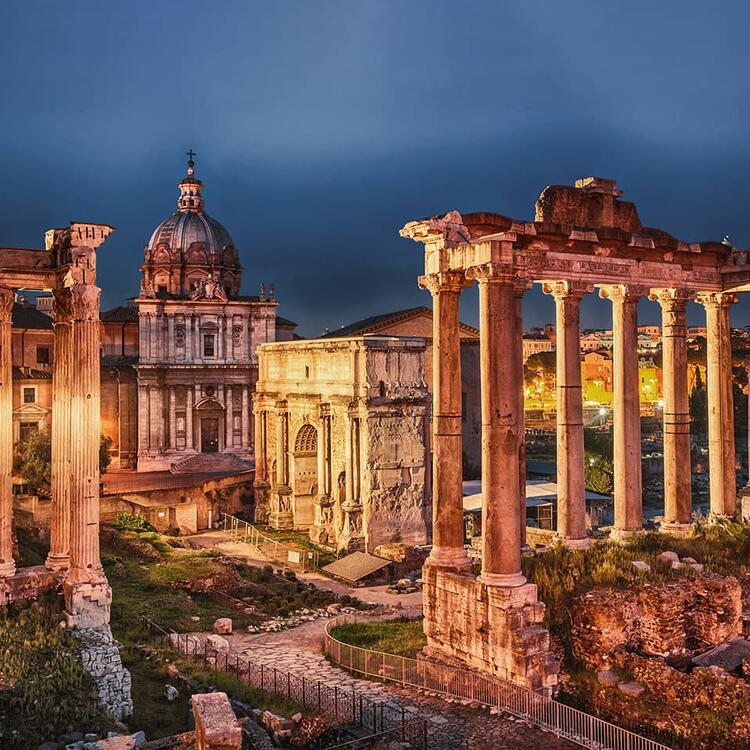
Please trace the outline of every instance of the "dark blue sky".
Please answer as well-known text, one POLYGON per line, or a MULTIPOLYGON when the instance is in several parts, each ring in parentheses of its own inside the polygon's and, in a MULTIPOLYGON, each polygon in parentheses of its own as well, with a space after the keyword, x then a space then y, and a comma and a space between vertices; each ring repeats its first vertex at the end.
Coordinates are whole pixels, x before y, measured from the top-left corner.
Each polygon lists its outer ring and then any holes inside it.
MULTIPOLYGON (((415 287, 422 263, 420 246, 397 236, 407 220, 450 210, 488 210, 529 219, 541 188, 591 174, 617 179, 627 198, 636 202, 645 225, 661 226, 684 240, 720 239, 728 233, 737 246, 750 246, 750 90, 749 5, 743 2, 541 2, 378 0, 231 2, 44 2, 5 0, 0 11, 0 166, 2 170, 0 245, 41 246, 44 229, 80 219, 110 223, 118 229, 99 255, 105 308, 136 292, 143 247, 155 225, 173 211, 188 146, 197 150, 197 174, 205 181, 206 210, 227 226, 242 254, 245 293, 256 293, 259 281, 275 283, 283 315, 298 321, 307 336, 371 314, 429 302, 429 295, 415 287)), ((536 291, 524 301, 527 326, 553 317, 553 303, 536 291)), ((584 305, 584 325, 609 325, 608 304, 591 298, 584 305)), ((733 323, 750 324, 750 302, 733 310, 733 323)), ((646 303, 641 313, 644 323, 658 320, 657 303, 646 303)), ((475 300, 468 298, 464 317, 475 321, 475 300)), ((703 321, 696 307, 691 322, 703 321)))

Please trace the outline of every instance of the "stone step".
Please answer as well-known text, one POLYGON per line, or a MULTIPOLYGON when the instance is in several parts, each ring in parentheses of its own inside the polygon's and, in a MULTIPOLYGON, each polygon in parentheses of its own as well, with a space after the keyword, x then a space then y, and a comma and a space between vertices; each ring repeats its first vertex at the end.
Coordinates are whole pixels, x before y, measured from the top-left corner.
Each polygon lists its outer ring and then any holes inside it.
POLYGON ((176 474, 180 473, 199 474, 211 474, 215 473, 230 474, 246 472, 253 468, 253 464, 242 459, 234 454, 222 453, 200 453, 182 459, 173 463, 170 468, 171 473, 176 474))

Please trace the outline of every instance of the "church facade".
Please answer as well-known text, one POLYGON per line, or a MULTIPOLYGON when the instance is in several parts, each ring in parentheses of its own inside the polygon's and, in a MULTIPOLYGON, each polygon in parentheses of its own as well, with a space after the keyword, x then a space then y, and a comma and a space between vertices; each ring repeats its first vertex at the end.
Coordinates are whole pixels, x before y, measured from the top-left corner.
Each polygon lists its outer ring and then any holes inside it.
POLYGON ((276 302, 272 291, 253 298, 239 295, 242 271, 236 248, 227 230, 205 212, 201 181, 195 177, 193 160, 189 161, 187 178, 181 180, 177 211, 158 226, 145 248, 140 293, 137 299, 139 346, 137 370, 138 394, 138 440, 137 459, 138 471, 160 471, 179 465, 211 470, 212 461, 185 463, 199 454, 229 454, 246 460, 253 455, 251 399, 258 372, 256 350, 260 344, 276 341, 276 302))

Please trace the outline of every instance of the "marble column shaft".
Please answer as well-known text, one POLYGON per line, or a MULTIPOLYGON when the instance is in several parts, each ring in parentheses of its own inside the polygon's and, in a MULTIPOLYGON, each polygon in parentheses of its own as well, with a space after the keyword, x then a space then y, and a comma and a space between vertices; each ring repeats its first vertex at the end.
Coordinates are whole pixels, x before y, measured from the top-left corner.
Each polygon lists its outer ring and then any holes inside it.
MULTIPOLYGON (((436 566, 463 569, 471 567, 464 545, 462 470, 462 396, 459 319, 459 304, 461 291, 466 285, 464 273, 445 272, 422 277, 419 284, 431 292, 433 304, 433 404, 432 437, 433 457, 432 464, 433 526, 432 549, 427 563, 436 566)), ((510 313, 515 313, 515 306, 510 313)))
POLYGON ((475 270, 479 281, 481 406, 482 422, 482 582, 488 585, 521 586, 527 581, 521 573, 521 518, 519 503, 519 443, 523 439, 518 394, 523 385, 519 382, 518 349, 522 347, 522 333, 518 326, 513 275, 491 265, 475 270))
POLYGON ((185 438, 186 448, 191 449, 193 446, 193 391, 192 387, 188 385, 185 390, 186 406, 185 438))
MULTIPOLYGON (((518 350, 517 366, 518 370, 517 377, 519 385, 518 392, 519 405, 518 412, 520 422, 519 431, 520 436, 518 456, 519 474, 519 507, 520 511, 521 545, 526 545, 526 456, 525 423, 524 378, 524 366, 523 345, 518 350)), ((530 288, 531 284, 525 280, 517 279, 515 283, 514 290, 516 319, 515 323, 518 331, 523 331, 523 316, 522 303, 524 293, 530 288)))
POLYGON ((72 336, 72 359, 75 375, 70 382, 71 404, 71 431, 76 445, 71 457, 71 497, 70 568, 67 575, 68 582, 101 582, 104 578, 99 552, 99 468, 100 428, 100 332, 99 307, 100 289, 94 286, 81 284, 74 287, 71 292, 73 311, 72 336))
POLYGON ((14 299, 14 291, 8 288, 0 288, 0 578, 12 576, 15 572, 15 562, 13 556, 13 509, 12 486, 13 460, 12 383, 12 310, 14 299))
POLYGON ((660 303, 662 313, 663 421, 664 501, 664 522, 660 528, 664 531, 678 531, 679 527, 690 525, 692 516, 690 431, 686 327, 686 307, 689 295, 678 289, 654 289, 650 297, 660 303))
POLYGON ((584 548, 590 545, 586 532, 583 410, 580 347, 580 304, 584 294, 594 288, 568 281, 545 282, 543 287, 545 292, 554 296, 556 309, 557 473, 557 535, 564 545, 574 548, 584 548))
POLYGON ((172 449, 176 449, 177 445, 176 412, 176 401, 175 386, 168 386, 169 400, 169 447, 172 449))
POLYGON ((225 391, 225 449, 232 449, 233 447, 234 414, 233 393, 232 386, 227 385, 225 391))
POLYGON ((709 478, 710 512, 717 517, 733 517, 736 512, 734 422, 733 410, 731 333, 729 323, 729 306, 737 300, 736 295, 725 293, 707 293, 698 295, 697 300, 705 307, 707 328, 707 382, 708 416, 709 478))
POLYGON ((48 568, 54 570, 64 570, 70 565, 71 456, 75 447, 71 427, 71 386, 73 378, 77 376, 74 370, 72 340, 72 312, 68 290, 55 291, 53 375, 52 384, 51 463, 51 502, 50 547, 46 562, 48 568))
POLYGON ((249 406, 248 387, 244 385, 241 388, 241 447, 247 450, 250 446, 249 433, 249 406))
POLYGON ((603 286, 600 295, 611 300, 613 313, 614 457, 614 472, 615 498, 613 539, 623 539, 642 529, 642 478, 638 354, 637 307, 638 301, 645 291, 641 288, 627 285, 603 286))

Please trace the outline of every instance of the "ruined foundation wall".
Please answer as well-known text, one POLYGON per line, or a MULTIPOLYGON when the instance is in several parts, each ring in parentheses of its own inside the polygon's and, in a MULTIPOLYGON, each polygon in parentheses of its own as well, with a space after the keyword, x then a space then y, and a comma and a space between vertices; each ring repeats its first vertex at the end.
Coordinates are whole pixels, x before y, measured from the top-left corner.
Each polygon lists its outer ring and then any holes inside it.
POLYGON ((560 666, 550 647, 549 632, 541 626, 546 606, 537 599, 536 585, 528 584, 513 588, 486 585, 472 575, 464 575, 426 565, 423 575, 424 628, 428 641, 425 656, 439 660, 452 659, 534 690, 550 691, 555 687, 560 666))
POLYGON ((572 643, 574 655, 590 667, 600 669, 609 667, 617 649, 661 656, 687 652, 702 651, 739 633, 742 608, 740 583, 735 578, 708 574, 686 578, 661 586, 647 585, 635 590, 597 589, 575 599, 572 610, 572 643))
POLYGON ((92 628, 71 629, 71 633, 81 645, 80 655, 83 666, 92 675, 99 695, 99 705, 119 721, 133 714, 133 704, 131 692, 131 677, 129 671, 123 666, 119 651, 119 644, 113 638, 109 625, 92 628))

